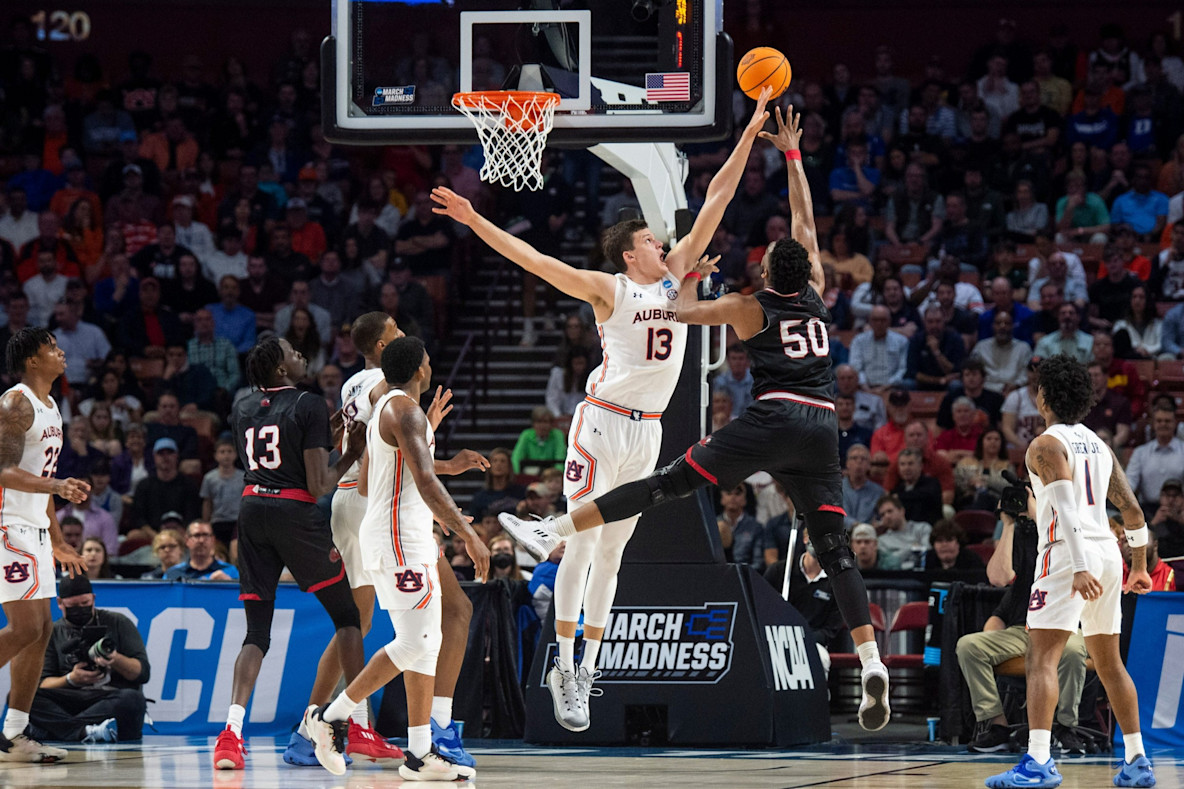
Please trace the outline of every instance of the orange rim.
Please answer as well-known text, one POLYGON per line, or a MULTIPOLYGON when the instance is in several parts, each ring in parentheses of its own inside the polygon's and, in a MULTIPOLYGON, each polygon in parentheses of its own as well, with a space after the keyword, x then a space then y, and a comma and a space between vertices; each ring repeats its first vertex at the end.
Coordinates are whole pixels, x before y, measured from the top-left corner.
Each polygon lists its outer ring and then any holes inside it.
POLYGON ((470 110, 481 110, 501 112, 503 125, 514 131, 533 132, 542 131, 544 113, 554 108, 561 101, 558 94, 540 91, 475 91, 455 93, 451 102, 455 107, 470 110))

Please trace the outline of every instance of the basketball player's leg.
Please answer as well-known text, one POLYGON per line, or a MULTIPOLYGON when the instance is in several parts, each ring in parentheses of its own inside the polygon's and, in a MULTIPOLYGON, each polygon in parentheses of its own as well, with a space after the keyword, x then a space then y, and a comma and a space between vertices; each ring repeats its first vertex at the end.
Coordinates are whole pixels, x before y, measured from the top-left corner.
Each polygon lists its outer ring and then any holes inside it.
MULTIPOLYGON (((39 687, 46 651, 52 632, 52 622, 49 597, 35 599, 6 601, 2 605, 8 623, 0 633, 0 646, 3 650, 4 665, 10 666, 11 686, 8 699, 8 709, 3 724, 3 737, 0 741, 0 761, 45 762, 59 761, 67 755, 66 750, 43 745, 25 734, 34 697, 39 687)), ((39 578, 40 584, 47 586, 50 595, 55 588, 52 572, 53 563, 51 554, 43 558, 51 568, 47 577, 39 578)))
MULTIPOLYGON (((319 706, 330 701, 343 675, 339 658, 336 632, 326 647, 319 661, 316 676, 309 700, 309 706, 319 706)), ((363 638, 367 635, 372 625, 374 602, 374 590, 372 585, 352 587, 351 594, 359 613, 360 629, 363 638)))

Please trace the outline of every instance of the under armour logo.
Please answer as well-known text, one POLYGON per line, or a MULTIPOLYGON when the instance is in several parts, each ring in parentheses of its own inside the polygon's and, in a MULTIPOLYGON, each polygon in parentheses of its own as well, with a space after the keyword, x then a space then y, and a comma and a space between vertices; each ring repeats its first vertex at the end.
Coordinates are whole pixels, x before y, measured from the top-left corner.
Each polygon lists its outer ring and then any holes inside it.
POLYGON ((581 480, 584 472, 584 464, 581 464, 574 460, 567 462, 565 477, 566 479, 573 482, 577 482, 581 480))
POLYGON ((410 570, 400 571, 395 573, 396 586, 401 592, 410 593, 420 592, 423 588, 423 573, 410 570))
POLYGON ((638 299, 644 298, 644 294, 640 292, 635 291, 631 293, 631 294, 633 298, 638 299))
POLYGON ((1032 591, 1028 608, 1029 611, 1038 611, 1046 606, 1047 591, 1036 589, 1032 591))
POLYGON ((14 562, 11 564, 4 566, 4 572, 5 580, 10 583, 21 583, 27 581, 29 577, 28 563, 14 562))

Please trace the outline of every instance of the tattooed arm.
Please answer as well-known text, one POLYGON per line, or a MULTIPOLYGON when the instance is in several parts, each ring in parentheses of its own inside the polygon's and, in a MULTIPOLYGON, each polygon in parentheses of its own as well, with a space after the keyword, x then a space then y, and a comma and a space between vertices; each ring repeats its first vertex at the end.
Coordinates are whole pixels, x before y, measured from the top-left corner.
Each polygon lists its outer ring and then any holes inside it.
MULTIPOLYGON (((1125 531, 1133 531, 1145 526, 1145 516, 1118 460, 1109 448, 1112 458, 1112 470, 1109 481, 1107 498, 1120 511, 1125 531)), ((1146 547, 1130 547, 1131 560, 1130 575, 1146 572, 1146 547)))
POLYGON ((58 479, 39 476, 19 468, 25 447, 25 434, 34 422, 34 409, 26 396, 17 391, 12 391, 0 398, 0 487, 24 492, 56 495, 75 503, 83 501, 90 485, 76 479, 58 479))

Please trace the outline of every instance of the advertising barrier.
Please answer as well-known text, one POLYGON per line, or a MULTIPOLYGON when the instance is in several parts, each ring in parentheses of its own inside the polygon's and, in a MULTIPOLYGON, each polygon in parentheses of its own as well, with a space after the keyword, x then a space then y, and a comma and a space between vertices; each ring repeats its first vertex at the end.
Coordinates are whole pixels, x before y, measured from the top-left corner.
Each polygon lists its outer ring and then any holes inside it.
MULTIPOLYGON (((1154 592, 1139 597, 1135 611, 1130 650, 1127 659, 1127 667, 1138 691, 1141 732, 1147 749, 1184 747, 1184 594, 1177 592, 1154 592)), ((1121 744, 1121 731, 1115 726, 1115 743, 1121 744)))

